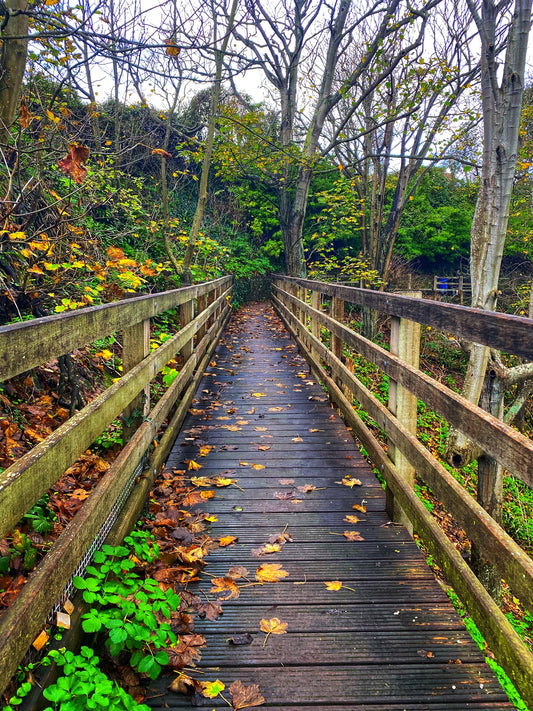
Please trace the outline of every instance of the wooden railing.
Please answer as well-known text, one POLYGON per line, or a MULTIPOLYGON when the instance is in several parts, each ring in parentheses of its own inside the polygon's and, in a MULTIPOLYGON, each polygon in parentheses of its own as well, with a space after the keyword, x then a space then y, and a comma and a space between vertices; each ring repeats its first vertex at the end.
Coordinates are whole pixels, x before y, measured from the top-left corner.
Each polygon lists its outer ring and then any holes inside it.
POLYGON ((533 360, 533 320, 406 296, 282 276, 273 279, 273 300, 275 307, 307 359, 317 378, 325 384, 332 398, 386 482, 389 513, 399 515, 420 537, 480 630, 497 659, 520 692, 526 704, 533 709, 533 656, 501 611, 416 494, 413 485, 415 471, 442 502, 487 561, 494 565, 527 610, 533 613, 533 561, 421 443, 416 436, 416 407, 417 398, 474 441, 488 455, 529 486, 533 486, 533 442, 529 439, 419 370, 415 357, 421 324, 476 342, 533 360), (391 353, 367 340, 343 324, 345 303, 367 307, 391 316, 391 353), (389 408, 383 405, 346 365, 343 355, 344 344, 374 364, 390 378, 389 408), (353 409, 354 398, 386 434, 389 442, 387 452, 353 409), (329 331, 329 346, 324 345, 321 337, 324 328, 329 331), (329 315, 321 309, 324 296, 329 302, 329 315))
POLYGON ((206 283, 80 310, 66 315, 52 316, 0 328, 0 379, 7 379, 116 332, 122 333, 124 375, 0 475, 0 538, 8 533, 121 412, 126 422, 140 411, 144 413, 128 431, 129 439, 107 472, 35 570, 10 608, 0 619, 0 694, 5 687, 53 609, 58 607, 68 592, 72 577, 83 572, 95 549, 101 545, 112 529, 117 540, 127 534, 137 519, 154 480, 164 462, 231 310, 228 302, 232 287, 232 276, 206 283), (180 309, 180 331, 150 354, 149 336, 150 318, 176 307, 180 309), (185 361, 179 374, 154 407, 149 407, 149 383, 178 352, 185 361), (146 456, 161 426, 170 414, 172 419, 149 460, 146 456))

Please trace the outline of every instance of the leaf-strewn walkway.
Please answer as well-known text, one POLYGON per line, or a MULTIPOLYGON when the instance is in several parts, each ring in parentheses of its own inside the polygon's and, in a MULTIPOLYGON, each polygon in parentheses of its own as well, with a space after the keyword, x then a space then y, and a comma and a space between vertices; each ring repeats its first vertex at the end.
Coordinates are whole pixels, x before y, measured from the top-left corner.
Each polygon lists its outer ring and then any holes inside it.
MULTIPOLYGON (((426 709, 513 709, 414 544, 402 528, 390 525, 384 511, 385 495, 335 410, 331 408, 323 391, 309 376, 309 371, 269 306, 254 304, 241 311, 240 324, 229 329, 197 397, 168 462, 168 468, 187 469, 190 459, 203 467, 190 475, 235 478, 236 485, 216 489, 216 496, 201 506, 216 518, 208 528, 213 539, 235 536, 237 540, 211 552, 201 581, 190 587, 214 602, 218 598, 212 587, 221 589, 223 613, 216 621, 196 619, 194 631, 208 638, 195 677, 226 684, 222 695, 230 702, 229 686, 238 679, 246 686, 256 683, 268 709, 302 711, 329 709, 412 711, 426 709), (257 582, 261 578, 278 577, 279 582, 257 582)), ((159 680, 149 693, 152 708, 190 709, 191 701, 180 694, 164 693, 169 677, 159 680)), ((195 698, 206 709, 229 709, 223 698, 195 698)))

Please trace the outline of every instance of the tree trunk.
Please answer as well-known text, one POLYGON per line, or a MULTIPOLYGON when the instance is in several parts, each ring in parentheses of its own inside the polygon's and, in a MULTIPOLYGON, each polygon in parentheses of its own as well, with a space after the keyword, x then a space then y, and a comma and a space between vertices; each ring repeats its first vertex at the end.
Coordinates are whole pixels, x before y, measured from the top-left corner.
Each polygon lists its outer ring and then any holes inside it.
MULTIPOLYGON (((467 0, 482 41, 481 76, 484 129, 483 160, 481 181, 471 233, 471 260, 472 306, 479 309, 496 310, 499 275, 507 228, 510 202, 517 157, 524 77, 524 71, 531 13, 531 0, 517 0, 509 30, 501 84, 498 84, 498 65, 502 60, 502 53, 497 51, 500 25, 508 7, 496 6, 492 0, 483 0, 481 18, 478 14, 474 0, 467 0)), ((482 389, 489 355, 489 348, 473 343, 462 395, 474 404, 478 404, 482 389)), ((447 445, 447 457, 454 466, 467 464, 472 457, 472 447, 463 434, 452 430, 447 445)))
POLYGON ((2 45, 0 51, 0 146, 5 147, 9 142, 10 128, 16 116, 20 100, 20 93, 26 64, 28 43, 27 39, 29 19, 28 15, 22 14, 28 6, 27 0, 6 0, 5 5, 8 14, 4 16, 4 21, 0 33, 0 37, 2 45))

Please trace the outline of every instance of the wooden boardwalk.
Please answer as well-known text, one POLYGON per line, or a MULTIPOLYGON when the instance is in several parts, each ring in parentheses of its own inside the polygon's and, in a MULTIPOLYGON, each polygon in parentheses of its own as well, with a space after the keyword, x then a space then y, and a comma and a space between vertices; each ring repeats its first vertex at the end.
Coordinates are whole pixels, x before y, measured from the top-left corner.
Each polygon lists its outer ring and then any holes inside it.
MULTIPOLYGON (((226 576, 231 566, 246 566, 253 582, 256 569, 264 563, 280 563, 289 574, 281 582, 242 586, 239 599, 223 602, 223 615, 215 621, 196 619, 195 631, 208 637, 199 667, 205 680, 221 679, 227 687, 235 680, 258 685, 269 709, 299 711, 342 709, 349 711, 422 711, 513 708, 432 574, 418 548, 402 528, 390 524, 384 510, 385 494, 323 390, 309 377, 309 370, 268 305, 248 305, 237 326, 229 327, 217 352, 216 362, 198 392, 197 414, 189 414, 168 461, 169 468, 185 469, 184 460, 197 458, 199 444, 215 447, 202 460, 201 476, 224 474, 237 479, 238 487, 220 489, 204 508, 219 519, 210 525, 210 536, 238 536, 237 544, 211 551, 203 582, 190 587, 210 594, 211 576, 226 576), (258 557, 256 550, 282 532, 291 536, 279 552, 258 557), (260 630, 260 620, 274 618, 287 623, 287 634, 268 636, 260 630), (252 643, 240 646, 227 643, 231 636, 245 633, 252 635, 252 643), (326 582, 341 581, 341 590, 327 590, 326 582), (344 531, 357 531, 361 540, 347 540, 344 531), (352 487, 340 483, 344 477, 362 482, 352 487), (357 515, 358 523, 344 521, 347 515, 357 515), (355 504, 367 511, 353 510, 355 504)), ((166 676, 149 689, 151 708, 191 709, 189 698, 164 691, 170 679, 166 676)), ((228 705, 220 699, 196 699, 205 709, 229 709, 228 705)))

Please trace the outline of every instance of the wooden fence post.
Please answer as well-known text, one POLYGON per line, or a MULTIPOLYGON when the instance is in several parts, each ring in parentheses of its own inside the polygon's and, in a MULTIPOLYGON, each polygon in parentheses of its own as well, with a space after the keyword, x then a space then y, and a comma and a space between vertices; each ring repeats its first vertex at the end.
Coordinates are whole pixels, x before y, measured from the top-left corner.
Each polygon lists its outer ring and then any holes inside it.
MULTIPOLYGON (((403 318, 391 317, 391 353, 397 356, 407 363, 417 368, 419 367, 420 336, 420 324, 403 318)), ((417 417, 417 397, 391 379, 389 383, 389 409, 404 426, 412 433, 416 433, 417 417)), ((409 462, 393 445, 389 444, 388 453, 400 476, 414 489, 415 479, 413 466, 409 462)), ((391 520, 405 525, 410 534, 414 533, 412 524, 398 505, 388 487, 386 493, 386 508, 391 520)), ((421 292, 402 292, 406 296, 421 298, 421 292)))
MULTIPOLYGON (((146 319, 123 330, 122 334, 123 344, 123 354, 122 359, 123 373, 124 375, 150 354, 150 319, 146 319)), ((147 415, 150 409, 150 387, 148 383, 144 389, 125 409, 122 414, 123 424, 123 445, 128 441, 139 426, 143 417, 147 415)))
MULTIPOLYGON (((194 318, 194 301, 191 296, 191 299, 180 305, 180 325, 182 329, 194 318)), ((193 351, 193 339, 191 338, 183 347, 180 353, 185 361, 189 358, 193 351)))
MULTIPOLYGON (((345 305, 344 300, 333 296, 331 304, 331 316, 342 325, 344 320, 344 307, 345 305)), ((330 346, 333 353, 337 358, 342 359, 343 353, 343 339, 331 333, 331 344, 330 346)))
MULTIPOLYGON (((207 294, 203 294, 198 297, 197 301, 197 305, 198 315, 206 309, 207 305, 207 294)), ((199 329, 197 333, 197 339, 199 343, 205 335, 207 330, 207 325, 205 322, 199 329)))

